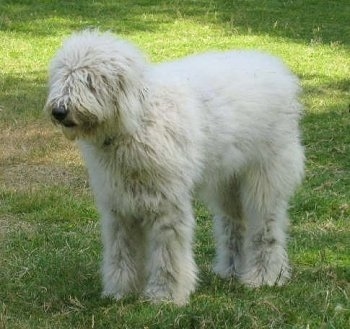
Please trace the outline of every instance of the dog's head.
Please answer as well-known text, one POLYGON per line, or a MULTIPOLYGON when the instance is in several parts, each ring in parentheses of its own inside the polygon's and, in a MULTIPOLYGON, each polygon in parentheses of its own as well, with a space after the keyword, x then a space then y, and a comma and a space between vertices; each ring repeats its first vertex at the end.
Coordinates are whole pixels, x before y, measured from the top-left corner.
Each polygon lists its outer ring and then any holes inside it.
POLYGON ((85 31, 75 34, 66 41, 52 61, 50 66, 49 93, 45 107, 46 111, 54 123, 62 126, 63 132, 67 138, 72 139, 95 135, 98 128, 108 123, 115 128, 131 130, 136 123, 142 107, 140 103, 143 91, 143 74, 145 70, 146 63, 143 57, 136 48, 124 41, 118 39, 107 33, 101 34, 95 31, 85 31))

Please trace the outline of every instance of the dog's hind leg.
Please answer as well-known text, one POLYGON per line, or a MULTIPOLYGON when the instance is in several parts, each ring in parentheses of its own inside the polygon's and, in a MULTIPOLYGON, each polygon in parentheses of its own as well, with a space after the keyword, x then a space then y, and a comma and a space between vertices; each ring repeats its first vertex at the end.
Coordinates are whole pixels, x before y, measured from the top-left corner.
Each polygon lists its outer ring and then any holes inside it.
POLYGON ((245 226, 243 221, 239 188, 239 184, 237 178, 233 178, 229 181, 221 184, 216 194, 210 202, 214 205, 212 209, 216 215, 214 217, 214 232, 216 243, 216 258, 214 268, 214 272, 223 278, 227 278, 236 275, 240 268, 241 267, 245 226))
POLYGON ((174 206, 175 207, 168 206, 167 214, 156 219, 150 228, 149 235, 148 280, 144 294, 146 298, 154 302, 167 301, 171 301, 178 305, 185 304, 188 300, 190 293, 194 291, 196 280, 196 266, 193 257, 192 246, 192 242, 194 219, 191 208, 189 203, 186 207, 174 206))
POLYGON ((131 219, 123 219, 119 218, 113 212, 102 218, 102 233, 104 248, 102 271, 104 289, 103 290, 103 296, 107 296, 119 299, 129 293, 139 292, 143 285, 143 274, 145 270, 144 265, 144 233, 140 224, 131 222, 131 219))
POLYGON ((281 285, 289 278, 290 273, 286 248, 287 236, 286 232, 288 226, 287 207, 288 196, 284 190, 283 182, 279 181, 278 172, 272 168, 256 167, 248 169, 243 180, 242 189, 243 212, 247 225, 247 230, 245 238, 244 263, 240 275, 240 280, 244 283, 250 286, 273 285, 281 285))

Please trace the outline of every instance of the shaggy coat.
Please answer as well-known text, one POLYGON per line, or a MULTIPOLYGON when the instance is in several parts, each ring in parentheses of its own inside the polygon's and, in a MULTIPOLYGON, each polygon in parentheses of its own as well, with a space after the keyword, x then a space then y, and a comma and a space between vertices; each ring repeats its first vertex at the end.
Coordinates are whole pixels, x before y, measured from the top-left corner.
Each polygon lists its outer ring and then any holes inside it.
POLYGON ((222 277, 237 276, 240 281, 250 286, 283 284, 290 276, 286 246, 287 214, 288 202, 302 178, 304 158, 298 126, 301 108, 298 98, 300 89, 297 78, 276 58, 266 54, 250 51, 235 51, 197 55, 173 62, 155 65, 149 63, 134 46, 107 33, 86 31, 75 34, 66 41, 53 60, 50 69, 50 88, 46 108, 54 123, 60 125, 66 137, 77 141, 86 162, 92 187, 101 216, 104 250, 102 270, 104 290, 103 294, 118 299, 129 293, 141 292, 145 297, 155 302, 168 300, 180 305, 187 302, 190 294, 195 288, 197 272, 192 250, 194 223, 192 200, 194 194, 206 203, 214 215, 217 252, 214 271, 222 277))

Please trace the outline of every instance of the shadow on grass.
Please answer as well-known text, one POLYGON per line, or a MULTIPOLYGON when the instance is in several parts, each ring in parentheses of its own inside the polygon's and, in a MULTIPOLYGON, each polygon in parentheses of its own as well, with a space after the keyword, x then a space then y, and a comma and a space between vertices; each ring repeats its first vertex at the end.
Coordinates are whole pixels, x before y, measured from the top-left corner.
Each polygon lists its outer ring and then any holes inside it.
POLYGON ((46 72, 42 72, 36 71, 37 72, 32 72, 4 74, 0 77, 0 102, 1 112, 0 112, 2 120, 12 122, 17 122, 17 120, 26 121, 32 119, 38 119, 43 117, 42 111, 44 106, 46 94, 46 72))
POLYGON ((243 0, 231 1, 214 0, 184 1, 164 1, 160 2, 155 0, 124 1, 114 1, 110 0, 98 1, 83 0, 74 2, 70 1, 58 2, 40 2, 28 0, 16 1, 5 0, 0 8, 0 29, 45 36, 88 27, 99 27, 113 30, 119 33, 126 34, 136 31, 143 31, 151 33, 161 28, 165 24, 170 24, 179 19, 192 20, 202 24, 211 24, 221 26, 227 33, 260 34, 286 38, 305 43, 331 43, 350 44, 350 32, 347 22, 350 15, 350 5, 347 0, 331 1, 316 1, 291 0, 281 1, 257 0, 247 1, 243 0))

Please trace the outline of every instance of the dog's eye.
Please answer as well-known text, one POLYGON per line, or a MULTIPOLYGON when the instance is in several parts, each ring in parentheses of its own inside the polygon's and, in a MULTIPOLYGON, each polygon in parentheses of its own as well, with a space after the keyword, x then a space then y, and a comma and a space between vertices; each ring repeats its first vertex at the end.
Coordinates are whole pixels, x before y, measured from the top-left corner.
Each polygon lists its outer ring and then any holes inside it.
POLYGON ((87 77, 87 82, 90 88, 91 86, 92 88, 92 79, 90 74, 88 74, 87 77))
POLYGON ((90 74, 88 74, 86 79, 87 81, 88 88, 94 93, 96 92, 96 90, 93 85, 92 78, 90 74))
POLYGON ((106 76, 102 75, 101 74, 101 79, 106 86, 108 85, 108 80, 106 76))

